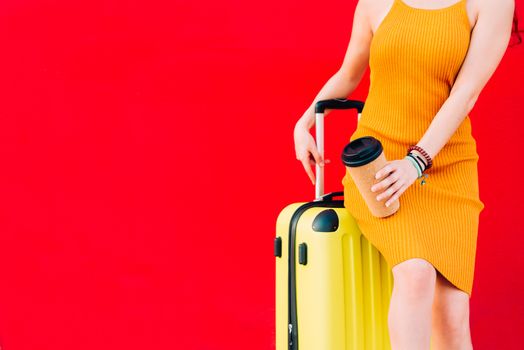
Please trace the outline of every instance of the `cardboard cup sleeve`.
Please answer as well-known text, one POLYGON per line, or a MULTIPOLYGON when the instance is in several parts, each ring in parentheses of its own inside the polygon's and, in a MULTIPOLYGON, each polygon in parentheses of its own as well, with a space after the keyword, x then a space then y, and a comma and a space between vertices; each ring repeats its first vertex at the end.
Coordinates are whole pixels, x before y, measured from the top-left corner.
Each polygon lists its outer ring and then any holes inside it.
POLYGON ((352 141, 345 146, 342 155, 342 160, 370 211, 375 217, 386 217, 395 213, 401 206, 398 198, 388 207, 384 206, 388 198, 377 201, 376 197, 388 188, 385 188, 378 191, 372 192, 371 187, 375 184, 383 180, 387 176, 384 176, 380 179, 375 179, 375 174, 384 167, 387 160, 384 153, 382 145, 379 140, 371 136, 365 136, 352 141))

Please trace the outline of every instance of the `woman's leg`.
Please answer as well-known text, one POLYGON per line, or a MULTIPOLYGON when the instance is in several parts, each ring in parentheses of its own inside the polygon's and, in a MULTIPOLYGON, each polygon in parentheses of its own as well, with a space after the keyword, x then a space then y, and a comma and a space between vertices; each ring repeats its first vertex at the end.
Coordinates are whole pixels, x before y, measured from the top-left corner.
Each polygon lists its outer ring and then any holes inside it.
POLYGON ((467 293, 457 288, 438 272, 433 308, 432 325, 432 337, 431 342, 432 346, 432 350, 469 350, 473 349, 470 332, 469 319, 469 297, 467 293))
POLYGON ((429 350, 432 321, 432 306, 434 299, 436 279, 436 271, 432 264, 425 259, 417 258, 412 258, 393 266, 392 271, 394 279, 393 287, 388 314, 388 325, 392 350, 429 350))

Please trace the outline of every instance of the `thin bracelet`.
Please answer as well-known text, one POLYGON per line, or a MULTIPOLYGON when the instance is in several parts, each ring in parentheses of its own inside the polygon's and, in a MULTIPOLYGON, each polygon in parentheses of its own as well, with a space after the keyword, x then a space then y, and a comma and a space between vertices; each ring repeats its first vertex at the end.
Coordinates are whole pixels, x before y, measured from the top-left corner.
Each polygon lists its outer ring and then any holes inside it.
POLYGON ((412 156, 408 155, 407 155, 403 158, 408 159, 412 162, 417 171, 417 178, 420 178, 422 174, 422 171, 419 164, 418 164, 416 160, 414 160, 412 156))
POLYGON ((426 163, 419 157, 413 152, 410 152, 406 155, 410 156, 417 161, 417 165, 418 163, 420 167, 422 172, 424 172, 427 167, 426 163), (420 164, 419 161, 414 158, 416 157, 420 160, 420 164))
POLYGON ((422 158, 421 158, 417 155, 415 153, 415 155, 422 163, 423 165, 424 163, 424 170, 428 169, 427 168, 427 165, 422 158))
POLYGON ((424 172, 427 168, 428 170, 427 165, 417 154, 411 151, 407 154, 412 154, 420 160, 423 165, 424 163, 424 168, 422 176, 424 176, 424 178, 421 182, 421 186, 425 184, 426 184, 426 180, 428 176, 425 172, 424 174, 424 172))
POLYGON ((432 159, 426 151, 421 147, 417 145, 410 145, 408 149, 408 153, 412 150, 416 150, 420 152, 426 159, 428 164, 427 169, 429 169, 431 168, 433 164, 432 159))
POLYGON ((417 179, 423 177, 425 178, 421 181, 421 186, 425 184, 426 184, 426 180, 428 176, 428 174, 422 172, 419 167, 421 167, 420 166, 417 161, 413 158, 411 154, 409 154, 404 157, 408 159, 415 165, 416 164, 417 171, 418 175, 417 179))
POLYGON ((418 163, 418 160, 417 162, 411 153, 407 155, 409 156, 408 157, 412 158, 417 164, 419 166, 420 170, 418 178, 421 178, 423 176, 424 170, 418 163))

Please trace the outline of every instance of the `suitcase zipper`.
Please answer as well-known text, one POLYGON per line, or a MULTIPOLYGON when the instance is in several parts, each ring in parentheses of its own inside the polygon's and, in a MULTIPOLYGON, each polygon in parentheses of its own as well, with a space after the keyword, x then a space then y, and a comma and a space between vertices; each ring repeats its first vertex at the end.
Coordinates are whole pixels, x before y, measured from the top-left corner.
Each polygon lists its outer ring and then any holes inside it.
POLYGON ((298 350, 298 324, 296 298, 296 260, 295 256, 296 238, 296 233, 298 221, 301 215, 308 209, 314 207, 321 207, 340 208, 344 207, 344 200, 332 200, 334 195, 343 195, 343 192, 336 192, 338 193, 327 194, 322 200, 305 203, 296 210, 293 214, 290 221, 288 250, 289 248, 288 257, 288 298, 288 350, 298 350))

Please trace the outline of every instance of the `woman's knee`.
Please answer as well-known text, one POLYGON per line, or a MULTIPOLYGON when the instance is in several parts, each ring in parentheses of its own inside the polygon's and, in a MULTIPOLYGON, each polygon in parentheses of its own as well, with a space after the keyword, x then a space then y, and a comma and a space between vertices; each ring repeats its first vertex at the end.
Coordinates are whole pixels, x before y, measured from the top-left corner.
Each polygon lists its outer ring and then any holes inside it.
POLYGON ((446 279, 442 275, 438 274, 436 292, 433 307, 433 320, 434 328, 442 334, 446 334, 452 338, 457 338, 461 339, 461 335, 469 333, 469 298, 466 293, 456 288, 446 279))
POLYGON ((433 265, 426 260, 421 258, 412 258, 395 265, 392 269, 394 277, 394 284, 401 286, 401 289, 406 291, 411 296, 416 297, 426 295, 429 293, 433 293, 435 289, 436 277, 437 277, 436 270, 433 265))

